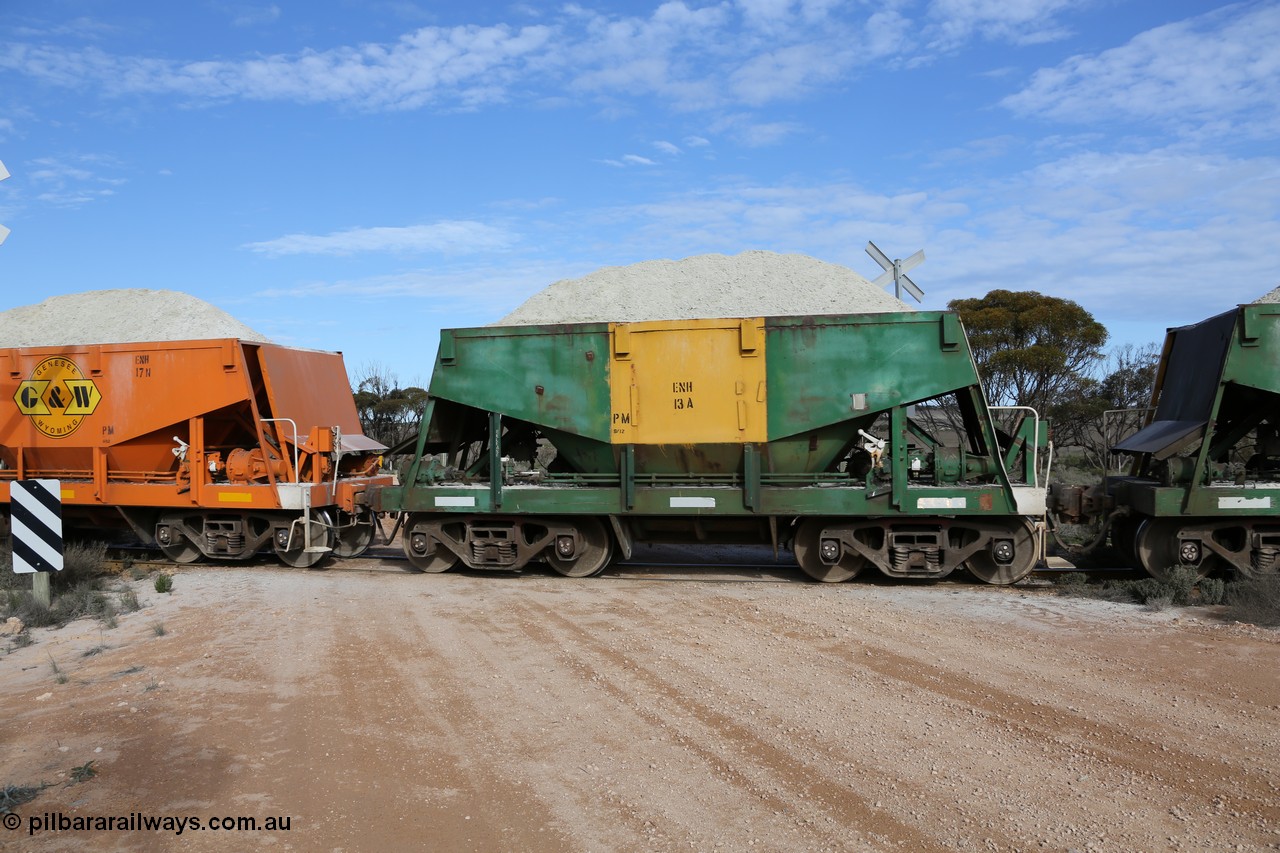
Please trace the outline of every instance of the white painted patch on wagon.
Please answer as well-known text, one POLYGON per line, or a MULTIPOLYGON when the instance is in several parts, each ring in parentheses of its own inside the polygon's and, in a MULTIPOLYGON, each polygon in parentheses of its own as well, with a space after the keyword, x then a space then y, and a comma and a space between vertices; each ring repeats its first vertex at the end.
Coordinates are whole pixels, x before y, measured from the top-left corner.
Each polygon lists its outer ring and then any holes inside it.
POLYGON ((967 508, 967 498, 963 497, 922 497, 917 499, 917 508, 922 509, 963 509, 967 508))
POLYGON ((716 499, 713 497, 671 497, 668 504, 672 508, 716 508, 716 499))
POLYGON ((1218 498, 1218 509, 1268 509, 1272 507, 1272 501, 1271 497, 1222 497, 1218 498))

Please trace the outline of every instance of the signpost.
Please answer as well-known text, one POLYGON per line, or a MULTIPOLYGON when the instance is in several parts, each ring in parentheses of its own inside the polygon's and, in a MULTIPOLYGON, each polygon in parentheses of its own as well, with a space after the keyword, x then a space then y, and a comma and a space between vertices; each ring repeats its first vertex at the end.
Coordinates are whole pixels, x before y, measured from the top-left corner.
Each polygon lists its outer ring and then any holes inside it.
POLYGON ((926 258, 922 249, 904 260, 896 259, 892 260, 872 242, 868 241, 866 252, 886 271, 870 283, 878 287, 886 285, 890 281, 894 282, 895 298, 902 299, 902 290, 906 290, 919 302, 923 301, 924 292, 906 275, 907 271, 922 263, 926 258))
POLYGON ((10 489, 12 558, 13 572, 33 574, 32 582, 33 596, 47 607, 51 602, 48 572, 62 570, 64 566, 60 481, 51 479, 13 481, 10 489))

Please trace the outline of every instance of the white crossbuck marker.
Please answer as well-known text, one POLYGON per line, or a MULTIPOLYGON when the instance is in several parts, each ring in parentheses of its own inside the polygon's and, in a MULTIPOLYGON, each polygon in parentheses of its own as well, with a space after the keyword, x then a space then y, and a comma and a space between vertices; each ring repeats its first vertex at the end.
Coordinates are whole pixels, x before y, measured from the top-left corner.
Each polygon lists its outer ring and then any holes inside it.
POLYGON ((866 248, 867 253, 886 271, 870 283, 880 288, 891 281, 895 284, 895 297, 901 299, 904 289, 912 295, 918 302, 922 302, 924 293, 905 273, 925 260, 923 249, 904 260, 896 259, 892 260, 873 243, 869 241, 866 248))

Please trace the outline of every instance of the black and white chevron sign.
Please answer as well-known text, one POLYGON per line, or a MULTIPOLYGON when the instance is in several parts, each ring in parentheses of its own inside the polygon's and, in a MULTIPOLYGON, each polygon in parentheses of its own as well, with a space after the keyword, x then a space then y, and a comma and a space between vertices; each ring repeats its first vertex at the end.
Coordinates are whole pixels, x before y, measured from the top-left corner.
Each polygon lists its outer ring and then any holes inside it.
POLYGON ((11 531, 13 572, 18 573, 61 571, 64 565, 60 481, 52 479, 15 481, 11 485, 11 531))

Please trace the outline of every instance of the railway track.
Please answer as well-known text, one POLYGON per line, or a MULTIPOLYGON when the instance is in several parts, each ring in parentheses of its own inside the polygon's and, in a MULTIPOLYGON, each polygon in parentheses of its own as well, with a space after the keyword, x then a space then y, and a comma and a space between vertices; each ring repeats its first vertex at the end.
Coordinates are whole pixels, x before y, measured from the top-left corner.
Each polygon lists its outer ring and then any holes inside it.
MULTIPOLYGON (((798 566, 792 561, 730 559, 711 561, 696 561, 672 559, 631 559, 615 562, 595 579, 611 581, 654 581, 712 583, 768 583, 810 585, 798 566)), ((331 560, 318 566, 316 570, 343 572, 412 571, 400 547, 374 546, 361 557, 331 560)), ((1121 568, 1078 568, 1065 559, 1052 556, 1046 565, 1034 571, 1015 586, 1023 589, 1052 585, 1054 579, 1068 572, 1082 572, 1094 580, 1129 579, 1146 576, 1136 570, 1121 568)), ((149 573, 181 570, 184 566, 165 559, 158 551, 141 548, 112 548, 105 563, 108 572, 117 574, 139 570, 149 573)), ((271 553, 263 553, 245 561, 221 564, 197 562, 185 566, 207 568, 219 565, 287 570, 271 553)), ((868 572, 849 583, 892 586, 910 582, 887 577, 875 572, 868 572)), ((505 577, 556 575, 550 568, 538 564, 523 572, 497 573, 505 577)), ((950 586, 975 584, 962 572, 937 582, 950 586)), ((462 569, 453 572, 479 576, 496 573, 462 569)))

